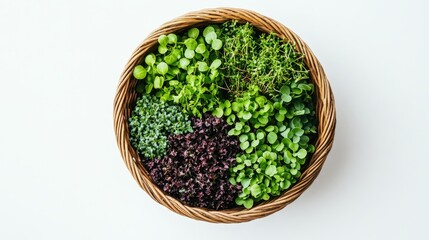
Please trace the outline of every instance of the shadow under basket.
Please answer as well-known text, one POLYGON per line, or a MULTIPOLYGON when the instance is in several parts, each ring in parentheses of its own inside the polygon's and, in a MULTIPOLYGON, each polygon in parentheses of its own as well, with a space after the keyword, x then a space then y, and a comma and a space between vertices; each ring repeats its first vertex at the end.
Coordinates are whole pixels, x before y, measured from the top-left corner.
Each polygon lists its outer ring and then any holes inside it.
POLYGON ((320 63, 306 44, 293 32, 280 23, 272 19, 248 10, 229 8, 213 8, 188 13, 164 24, 145 39, 133 53, 121 76, 114 101, 114 128, 119 149, 127 167, 136 181, 153 199, 176 213, 198 220, 217 223, 236 223, 245 222, 264 217, 282 209, 301 195, 311 184, 317 176, 332 146, 334 135, 336 119, 334 99, 330 86, 320 63), (196 26, 207 25, 213 23, 222 23, 230 20, 236 20, 240 22, 248 22, 261 31, 268 33, 272 32, 295 45, 298 51, 304 54, 304 61, 310 72, 311 80, 315 87, 316 109, 316 114, 318 121, 318 135, 315 144, 315 151, 305 170, 296 184, 279 196, 258 204, 249 210, 242 207, 225 210, 211 210, 188 206, 167 195, 153 183, 150 176, 141 164, 139 156, 130 144, 128 121, 137 97, 135 87, 137 82, 132 75, 134 66, 140 63, 143 57, 152 51, 157 44, 158 37, 163 34, 176 33, 196 26))

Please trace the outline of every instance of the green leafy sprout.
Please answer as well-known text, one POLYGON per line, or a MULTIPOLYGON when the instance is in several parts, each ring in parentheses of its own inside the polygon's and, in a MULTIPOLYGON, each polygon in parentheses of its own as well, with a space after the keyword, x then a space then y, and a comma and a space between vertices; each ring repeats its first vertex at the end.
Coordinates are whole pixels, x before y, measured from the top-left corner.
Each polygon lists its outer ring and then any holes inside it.
POLYGON ((273 196, 277 196, 294 184, 299 179, 301 168, 304 164, 308 154, 314 152, 314 145, 310 144, 310 138, 316 133, 315 118, 312 102, 308 97, 313 91, 312 84, 300 83, 301 89, 295 84, 291 84, 293 91, 285 84, 274 98, 269 99, 259 93, 259 86, 252 86, 232 103, 226 101, 220 108, 219 112, 228 112, 227 123, 232 127, 228 134, 239 137, 240 147, 245 153, 237 155, 236 165, 231 168, 231 174, 230 183, 235 184, 240 183, 243 188, 236 200, 237 204, 249 208, 261 200, 268 200, 273 196), (302 92, 301 88, 306 88, 302 92))
POLYGON ((141 65, 137 65, 134 69, 133 74, 136 79, 141 80, 137 87, 141 93, 154 94, 163 101, 168 102, 173 102, 181 106, 183 112, 194 116, 201 117, 203 112, 212 111, 219 103, 219 91, 222 81, 219 70, 222 64, 220 49, 221 50, 224 43, 219 38, 221 31, 219 26, 208 26, 201 30, 197 28, 192 28, 179 36, 173 33, 159 36, 158 41, 158 51, 147 55, 141 65))

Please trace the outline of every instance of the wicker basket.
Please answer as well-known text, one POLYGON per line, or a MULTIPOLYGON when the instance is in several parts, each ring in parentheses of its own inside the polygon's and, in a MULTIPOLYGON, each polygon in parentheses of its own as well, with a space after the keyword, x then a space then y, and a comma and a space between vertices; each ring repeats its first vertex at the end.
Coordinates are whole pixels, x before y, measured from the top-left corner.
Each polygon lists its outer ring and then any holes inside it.
POLYGON ((138 183, 154 200, 175 212, 194 219, 218 223, 236 223, 249 221, 269 215, 283 208, 301 195, 311 184, 317 176, 332 146, 336 122, 334 100, 328 81, 321 65, 307 45, 294 33, 279 22, 249 10, 226 8, 216 8, 192 12, 167 22, 147 37, 134 52, 122 73, 114 102, 114 127, 119 148, 125 163, 132 175, 138 183), (157 43, 158 36, 187 29, 196 26, 205 25, 211 23, 221 23, 229 20, 237 20, 241 22, 249 22, 263 32, 273 32, 289 41, 296 44, 297 50, 305 54, 305 63, 310 71, 312 80, 315 86, 317 99, 316 108, 316 113, 318 117, 318 138, 315 144, 315 151, 306 170, 302 174, 301 178, 295 185, 280 196, 259 204, 250 209, 239 208, 217 211, 187 206, 167 195, 153 183, 148 173, 141 165, 139 157, 130 144, 128 126, 128 119, 131 112, 131 108, 136 100, 137 95, 134 89, 137 82, 132 76, 134 66, 138 64, 147 53, 153 50, 157 43))

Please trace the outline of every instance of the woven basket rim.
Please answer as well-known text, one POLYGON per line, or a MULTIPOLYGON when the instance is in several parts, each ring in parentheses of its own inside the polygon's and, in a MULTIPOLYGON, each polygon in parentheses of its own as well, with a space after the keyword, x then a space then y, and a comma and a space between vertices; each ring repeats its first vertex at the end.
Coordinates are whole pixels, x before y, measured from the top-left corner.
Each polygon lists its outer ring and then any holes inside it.
POLYGON ((119 150, 128 169, 141 188, 148 193, 150 197, 162 205, 179 214, 198 220, 219 223, 236 223, 249 221, 269 215, 282 209, 301 195, 312 183, 320 171, 333 144, 336 120, 334 98, 328 81, 321 65, 308 46, 292 31, 277 21, 250 10, 234 8, 213 8, 190 12, 167 22, 154 31, 139 45, 130 58, 121 76, 114 101, 114 128, 119 150), (167 195, 153 183, 150 176, 140 163, 138 155, 130 144, 128 128, 128 117, 131 113, 130 106, 136 98, 134 89, 136 82, 132 77, 132 71, 135 65, 141 62, 143 56, 155 46, 160 35, 187 29, 193 26, 224 22, 229 20, 237 20, 241 22, 249 22, 263 32, 273 32, 282 38, 295 44, 298 51, 304 54, 304 62, 310 71, 311 79, 315 86, 316 102, 316 112, 318 120, 318 136, 315 146, 315 151, 307 167, 296 184, 279 196, 268 201, 262 202, 249 209, 240 207, 224 210, 212 210, 185 205, 174 198, 167 195))

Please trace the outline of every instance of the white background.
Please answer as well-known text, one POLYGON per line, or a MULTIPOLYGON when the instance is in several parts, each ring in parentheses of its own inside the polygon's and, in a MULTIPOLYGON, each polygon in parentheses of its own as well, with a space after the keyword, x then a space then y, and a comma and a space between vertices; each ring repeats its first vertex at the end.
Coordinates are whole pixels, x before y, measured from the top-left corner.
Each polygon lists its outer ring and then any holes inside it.
POLYGON ((297 1, 237 1, 169 1, 165 0, 149 1, 32 1, 0 0, 0 239, 257 239, 428 239, 429 194, 428 127, 429 3, 423 0, 297 1), (248 223, 227 225, 201 222, 179 216, 151 200, 135 183, 122 161, 114 136, 112 115, 113 101, 119 77, 132 51, 151 31, 172 18, 193 10, 220 6, 242 7, 254 10, 278 20, 299 34, 314 52, 324 67, 335 94, 338 120, 334 146, 321 173, 314 183, 298 200, 274 215, 248 223))

